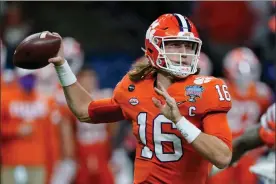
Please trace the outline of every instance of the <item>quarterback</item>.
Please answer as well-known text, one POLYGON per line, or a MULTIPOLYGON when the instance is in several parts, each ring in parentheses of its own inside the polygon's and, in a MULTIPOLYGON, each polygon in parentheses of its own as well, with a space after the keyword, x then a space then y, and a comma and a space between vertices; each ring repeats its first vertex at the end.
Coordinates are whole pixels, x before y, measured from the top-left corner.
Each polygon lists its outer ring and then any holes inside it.
POLYGON ((80 121, 94 123, 114 122, 126 119, 132 121, 133 132, 137 139, 134 179, 134 183, 153 184, 158 183, 175 184, 192 183, 201 184, 205 183, 212 165, 222 169, 230 163, 232 155, 231 143, 232 139, 226 116, 231 107, 231 97, 223 80, 206 76, 198 76, 199 70, 197 66, 199 58, 202 42, 193 23, 187 18, 179 14, 164 14, 152 23, 147 31, 145 41, 145 54, 147 60, 134 64, 133 69, 129 71, 117 85, 111 98, 94 101, 78 82, 63 56, 63 50, 62 45, 56 57, 49 59, 49 62, 54 64, 61 84, 63 88, 69 108, 80 121))

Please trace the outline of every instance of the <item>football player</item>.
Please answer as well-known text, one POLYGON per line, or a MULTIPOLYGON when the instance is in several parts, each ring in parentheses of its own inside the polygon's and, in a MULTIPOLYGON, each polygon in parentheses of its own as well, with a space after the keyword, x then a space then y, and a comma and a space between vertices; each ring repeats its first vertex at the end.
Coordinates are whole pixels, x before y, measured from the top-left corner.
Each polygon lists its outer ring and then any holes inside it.
POLYGON ((262 156, 255 164, 250 167, 250 171, 258 176, 260 180, 267 184, 275 183, 275 126, 276 120, 275 122, 276 111, 274 102, 267 110, 265 114, 263 114, 260 120, 260 124, 256 125, 249 129, 241 136, 234 140, 233 145, 233 157, 231 163, 231 165, 235 163, 238 159, 247 152, 254 149, 265 145, 270 148, 268 156, 262 156))
POLYGON ((54 63, 58 76, 66 96, 67 103, 71 110, 80 121, 98 123, 113 122, 126 119, 132 120, 133 131, 138 141, 136 151, 134 183, 164 183, 168 184, 193 183, 202 184, 206 182, 212 163, 219 168, 224 168, 229 164, 232 155, 231 148, 231 134, 226 115, 231 107, 231 98, 226 85, 222 80, 212 77, 203 77, 196 75, 198 70, 197 65, 202 43, 194 25, 189 19, 179 14, 164 14, 152 23, 146 33, 145 45, 146 55, 148 59, 144 62, 138 62, 117 85, 111 98, 100 100, 93 100, 90 96, 77 81, 67 62, 64 60, 62 46, 56 57, 49 59, 49 63, 54 63))
MULTIPOLYGON (((249 127, 257 123, 261 115, 269 106, 272 100, 272 93, 268 86, 264 83, 260 82, 260 63, 258 59, 251 49, 244 47, 232 49, 226 56, 223 62, 226 80, 232 99, 232 107, 227 116, 230 128, 231 128, 233 139, 234 139, 243 134, 244 131, 249 127)), ((209 179, 210 184, 230 183, 235 180, 238 183, 256 183, 257 179, 256 175, 249 172, 249 167, 255 163, 262 151, 261 149, 257 149, 240 159, 237 167, 233 168, 232 167, 209 179)))
MULTIPOLYGON (((93 183, 102 184, 107 183, 111 184, 114 183, 113 175, 109 166, 109 161, 111 157, 111 141, 112 129, 115 127, 111 124, 102 124, 96 125, 85 123, 80 123, 72 113, 66 104, 66 100, 62 89, 58 89, 56 92, 56 100, 60 108, 62 114, 61 131, 61 139, 62 143, 60 145, 62 152, 62 157, 55 169, 51 181, 52 184, 70 183, 73 181, 78 184, 87 183, 93 183)), ((78 41, 71 37, 63 38, 64 56, 72 69, 73 73, 78 76, 78 80, 83 87, 96 99, 106 98, 112 96, 112 90, 108 89, 99 89, 98 80, 95 72, 88 67, 83 67, 84 61, 83 52, 78 41)))
POLYGON ((2 99, 1 100, 1 138, 2 142, 1 149, 1 160, 2 164, 1 175, 1 183, 29 183, 42 184, 46 183, 47 171, 47 162, 50 158, 48 152, 49 151, 48 146, 54 137, 46 137, 52 130, 52 125, 56 124, 60 121, 57 115, 59 113, 57 107, 52 99, 48 98, 35 90, 36 80, 36 75, 34 74, 34 70, 28 70, 17 68, 16 71, 16 84, 9 86, 9 88, 1 92, 2 99))
MULTIPOLYGON (((233 141, 233 156, 230 165, 234 165, 232 166, 235 167, 235 162, 236 162, 247 152, 256 148, 258 148, 265 145, 269 148, 275 149, 275 125, 276 121, 275 118, 276 114, 276 110, 275 103, 273 103, 262 116, 260 120, 260 123, 251 127, 247 130, 240 136, 233 141)), ((273 168, 275 171, 275 162, 273 162, 272 165, 266 165, 265 170, 261 169, 266 172, 268 172, 265 174, 269 174, 269 169, 271 169, 270 173, 274 173, 274 178, 275 176, 275 172, 273 172, 273 168)), ((260 175, 261 175, 259 171, 258 173, 259 164, 256 164, 250 171, 260 175)), ((212 175, 217 174, 217 173, 222 171, 223 170, 216 169, 212 174, 212 175)))
MULTIPOLYGON (((61 154, 57 157, 53 159, 52 164, 52 169, 49 180, 51 184, 65 184, 70 183, 74 181, 76 177, 78 168, 77 161, 78 158, 77 153, 77 143, 75 133, 76 119, 70 111, 66 105, 66 102, 63 91, 57 83, 56 76, 51 72, 55 71, 50 68, 54 66, 50 65, 39 70, 40 82, 40 88, 44 93, 48 91, 51 92, 48 94, 55 94, 54 96, 55 100, 59 107, 61 114, 61 119, 60 126, 56 127, 54 134, 58 135, 60 137, 52 144, 56 145, 50 150, 54 153, 56 149, 61 150, 61 154), (52 89, 49 88, 52 86, 52 89)), ((84 62, 84 54, 78 41, 71 37, 66 37, 63 39, 64 55, 71 67, 74 74, 78 74, 84 62)))
POLYGON ((261 146, 266 145, 270 148, 273 148, 275 145, 275 126, 276 120, 275 122, 276 110, 275 103, 273 103, 262 116, 260 120, 260 123, 247 130, 244 134, 233 141, 233 155, 231 163, 231 165, 235 162, 246 152, 253 149, 257 148, 261 146))

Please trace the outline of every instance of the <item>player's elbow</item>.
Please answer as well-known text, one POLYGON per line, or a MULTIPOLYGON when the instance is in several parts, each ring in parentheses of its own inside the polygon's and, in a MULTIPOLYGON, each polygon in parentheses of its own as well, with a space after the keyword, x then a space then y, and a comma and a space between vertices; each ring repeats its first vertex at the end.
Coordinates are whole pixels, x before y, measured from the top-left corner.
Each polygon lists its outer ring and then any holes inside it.
POLYGON ((229 149, 229 151, 227 151, 216 158, 214 163, 213 163, 217 168, 222 169, 226 168, 230 163, 232 158, 232 153, 229 149))
POLYGON ((87 109, 89 108, 85 107, 82 111, 78 111, 78 113, 74 113, 77 118, 80 122, 91 123, 91 118, 90 117, 87 109))
POLYGON ((87 122, 91 123, 91 119, 89 115, 88 109, 88 105, 83 105, 78 107, 72 104, 68 104, 71 111, 77 119, 81 122, 87 122))
POLYGON ((88 123, 92 123, 91 120, 92 119, 88 116, 77 116, 77 119, 81 122, 88 123))

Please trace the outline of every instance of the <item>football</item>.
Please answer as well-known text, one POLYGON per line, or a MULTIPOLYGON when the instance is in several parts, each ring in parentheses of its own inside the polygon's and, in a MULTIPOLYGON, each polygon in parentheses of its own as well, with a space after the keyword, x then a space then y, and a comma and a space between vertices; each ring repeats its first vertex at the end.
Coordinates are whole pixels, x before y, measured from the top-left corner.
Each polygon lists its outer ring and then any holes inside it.
POLYGON ((17 47, 14 53, 13 58, 13 64, 18 67, 25 69, 38 69, 46 66, 49 64, 48 59, 56 56, 59 50, 61 43, 61 38, 47 31, 43 31, 45 32, 36 33, 29 36, 22 41, 17 47))

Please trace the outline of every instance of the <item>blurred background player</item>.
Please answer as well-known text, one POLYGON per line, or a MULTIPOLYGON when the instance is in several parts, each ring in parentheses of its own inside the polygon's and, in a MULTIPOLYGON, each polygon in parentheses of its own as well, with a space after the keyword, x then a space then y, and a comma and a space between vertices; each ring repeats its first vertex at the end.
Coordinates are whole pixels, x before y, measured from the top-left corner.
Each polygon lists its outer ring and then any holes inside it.
MULTIPOLYGON (((275 183, 275 133, 276 123, 275 119, 276 115, 275 103, 273 103, 266 111, 262 116, 259 124, 250 127, 240 136, 233 141, 233 154, 230 166, 234 166, 237 161, 247 152, 253 150, 262 146, 267 146, 268 150, 267 149, 267 154, 263 155, 260 159, 258 159, 256 164, 251 166, 250 169, 251 172, 256 174, 259 176, 262 183, 269 184, 275 183)), ((216 171, 211 174, 217 174, 217 172, 221 172, 221 170, 212 170, 216 171)))
MULTIPOLYGON (((241 135, 249 127, 253 125, 252 123, 258 123, 261 114, 265 111, 272 101, 272 94, 270 88, 264 83, 260 82, 261 67, 258 59, 253 52, 253 51, 245 47, 232 49, 225 57, 223 63, 225 74, 225 80, 228 85, 233 102, 232 107, 228 114, 228 120, 232 133, 233 139, 241 135)), ((255 152, 245 156, 240 160, 235 168, 230 168, 218 174, 210 179, 209 183, 230 183, 234 180, 238 183, 243 183, 248 182, 253 184, 257 182, 257 176, 249 172, 249 168, 256 160, 260 154, 261 150, 255 152)))
POLYGON ((276 107, 274 102, 266 111, 262 116, 259 124, 251 127, 241 136, 234 140, 233 145, 233 155, 231 165, 235 163, 240 157, 248 151, 255 149, 262 146, 266 145, 268 149, 267 152, 258 159, 255 164, 250 167, 250 171, 258 176, 261 183, 267 184, 271 184, 275 183, 275 142, 276 118, 275 120, 276 114, 276 107))
MULTIPOLYGON (((64 124, 66 132, 63 133, 72 139, 62 143, 63 151, 63 166, 66 161, 67 162, 72 162, 72 158, 78 164, 75 175, 76 177, 76 183, 93 183, 97 184, 114 183, 113 173, 109 164, 110 159, 112 154, 111 149, 112 128, 107 124, 94 124, 82 123, 78 121, 68 108, 67 106, 63 106, 61 111, 64 124)), ((78 74, 78 80, 82 85, 85 89, 95 96, 95 98, 104 98, 109 92, 105 93, 98 89, 97 84, 97 80, 95 72, 88 68, 81 70, 78 74)), ((66 175, 67 177, 67 173, 61 172, 66 170, 64 166, 64 170, 60 168, 56 170, 54 175, 52 179, 52 183, 61 183, 59 177, 65 178, 60 175, 66 175)), ((66 105, 66 102, 64 101, 62 105, 66 105)), ((63 97, 62 100, 66 100, 63 97)), ((60 100, 59 103, 61 105, 60 100)), ((72 180, 74 179, 72 176, 72 180)))
MULTIPOLYGON (((110 164, 111 155, 112 155, 111 149, 112 137, 114 125, 101 124, 97 125, 93 125, 79 122, 71 112, 67 106, 63 91, 60 87, 56 93, 56 101, 60 107, 62 114, 62 120, 60 128, 61 139, 59 143, 62 151, 61 157, 53 172, 51 179, 52 184, 70 183, 75 181, 75 183, 93 183, 97 184, 114 183, 114 179, 110 164)), ((109 89, 99 89, 98 80, 95 72, 87 66, 83 66, 84 61, 83 54, 79 43, 74 38, 66 37, 63 42, 65 58, 69 63, 73 71, 78 77, 78 79, 85 89, 91 93, 96 99, 110 97, 113 91, 109 89)))
POLYGON ((36 80, 36 76, 32 70, 27 70, 16 68, 16 84, 11 87, 10 85, 8 90, 1 91, 2 95, 1 102, 1 139, 2 137, 1 154, 2 165, 1 174, 1 182, 4 183, 44 184, 46 182, 47 168, 47 160, 50 159, 47 151, 49 150, 47 146, 51 141, 51 137, 46 137, 51 132, 51 124, 59 123, 59 119, 54 114, 58 113, 57 108, 51 100, 35 90, 36 80))
POLYGON ((9 88, 13 83, 14 85, 14 71, 10 70, 11 69, 6 69, 6 65, 8 60, 7 57, 7 49, 3 42, 2 41, 0 37, 0 51, 1 67, 0 76, 1 74, 1 91, 2 91, 9 88))

